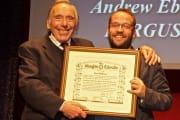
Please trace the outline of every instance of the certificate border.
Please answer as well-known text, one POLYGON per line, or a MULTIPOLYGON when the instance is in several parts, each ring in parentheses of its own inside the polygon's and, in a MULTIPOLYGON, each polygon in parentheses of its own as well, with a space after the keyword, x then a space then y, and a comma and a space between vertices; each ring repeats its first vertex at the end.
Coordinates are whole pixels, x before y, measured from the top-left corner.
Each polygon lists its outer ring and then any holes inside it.
MULTIPOLYGON (((66 83, 68 69, 67 67, 69 63, 69 62, 74 61, 74 59, 72 60, 69 59, 69 54, 71 51, 76 52, 91 52, 96 54, 97 53, 112 53, 112 55, 115 54, 123 54, 134 55, 135 57, 135 61, 134 76, 138 77, 139 76, 140 60, 140 52, 138 50, 128 49, 120 49, 102 48, 86 47, 74 46, 69 46, 65 48, 64 58, 63 67, 63 72, 60 85, 60 98, 63 99, 65 99, 64 98, 66 83)), ((98 111, 89 111, 88 109, 87 113, 91 115, 96 115, 111 116, 120 117, 135 118, 136 112, 137 101, 137 97, 134 95, 132 95, 131 108, 131 112, 129 113, 106 112, 98 111)))

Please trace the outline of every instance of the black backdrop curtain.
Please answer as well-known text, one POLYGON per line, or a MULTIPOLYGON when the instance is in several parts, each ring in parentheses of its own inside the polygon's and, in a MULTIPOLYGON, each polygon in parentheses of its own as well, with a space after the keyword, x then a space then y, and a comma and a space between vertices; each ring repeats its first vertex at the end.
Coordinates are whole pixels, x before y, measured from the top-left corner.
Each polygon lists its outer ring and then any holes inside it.
POLYGON ((18 68, 17 50, 18 46, 23 42, 28 39, 29 27, 30 4, 30 0, 2 0, 0 4, 0 56, 0 120, 6 120, 19 119, 18 116, 14 115, 16 110, 14 110, 15 104, 15 97, 17 93, 17 86, 16 88, 17 80, 17 66, 18 68))

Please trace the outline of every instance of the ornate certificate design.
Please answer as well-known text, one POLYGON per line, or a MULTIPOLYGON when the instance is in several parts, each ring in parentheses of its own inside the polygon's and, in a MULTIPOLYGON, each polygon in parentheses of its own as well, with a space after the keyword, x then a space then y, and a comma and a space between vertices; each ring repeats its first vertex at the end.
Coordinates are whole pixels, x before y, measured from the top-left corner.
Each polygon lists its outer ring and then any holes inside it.
POLYGON ((127 69, 126 66, 117 64, 100 61, 87 61, 85 62, 79 63, 81 62, 77 62, 76 66, 76 70, 74 76, 75 76, 74 80, 73 93, 73 100, 82 101, 88 101, 97 102, 106 103, 123 104, 124 99, 123 101, 125 86, 125 82, 127 69), (88 97, 87 95, 88 93, 88 97))
POLYGON ((126 91, 131 88, 130 85, 130 81, 133 77, 138 75, 138 60, 139 52, 134 50, 126 50, 104 49, 93 48, 81 47, 68 47, 66 50, 64 67, 63 80, 61 88, 61 92, 60 96, 66 100, 70 101, 74 101, 80 103, 88 109, 88 113, 91 114, 105 115, 127 117, 134 117, 135 113, 136 103, 136 97, 126 91))

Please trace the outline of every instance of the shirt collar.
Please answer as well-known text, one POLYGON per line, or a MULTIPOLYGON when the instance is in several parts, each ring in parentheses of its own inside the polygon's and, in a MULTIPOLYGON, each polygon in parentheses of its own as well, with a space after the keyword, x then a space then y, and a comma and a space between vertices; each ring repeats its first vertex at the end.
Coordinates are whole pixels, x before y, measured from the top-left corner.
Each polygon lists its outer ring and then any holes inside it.
MULTIPOLYGON (((64 48, 62 47, 60 42, 56 39, 52 33, 49 35, 49 38, 55 46, 57 46, 59 49, 64 50, 64 48)), ((68 40, 67 44, 68 43, 69 46, 70 44, 71 39, 69 40, 68 40)))

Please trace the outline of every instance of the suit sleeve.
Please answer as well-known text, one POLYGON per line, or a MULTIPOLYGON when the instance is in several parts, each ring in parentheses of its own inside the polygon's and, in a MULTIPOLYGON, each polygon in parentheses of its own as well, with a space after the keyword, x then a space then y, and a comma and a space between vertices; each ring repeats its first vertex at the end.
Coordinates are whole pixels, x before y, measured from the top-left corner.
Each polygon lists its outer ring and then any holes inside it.
POLYGON ((165 74, 161 66, 161 64, 157 64, 154 66, 150 66, 149 69, 146 69, 150 71, 146 73, 149 74, 146 76, 149 76, 145 82, 146 86, 147 86, 145 98, 144 98, 142 103, 141 101, 141 107, 145 108, 146 109, 155 110, 159 110, 161 111, 169 109, 172 103, 172 97, 170 91, 170 90, 167 79, 166 80, 165 74))
POLYGON ((40 80, 38 62, 38 52, 34 49, 33 48, 28 46, 29 45, 23 45, 19 47, 19 49, 18 54, 21 60, 19 68, 19 87, 20 91, 28 106, 34 110, 49 117, 50 118, 54 118, 60 107, 63 101, 45 84, 40 80))

